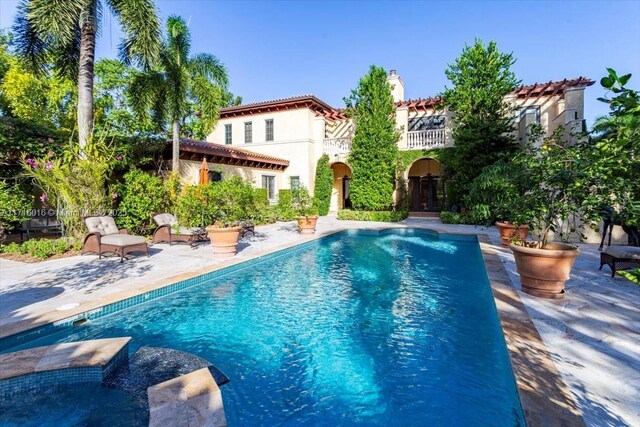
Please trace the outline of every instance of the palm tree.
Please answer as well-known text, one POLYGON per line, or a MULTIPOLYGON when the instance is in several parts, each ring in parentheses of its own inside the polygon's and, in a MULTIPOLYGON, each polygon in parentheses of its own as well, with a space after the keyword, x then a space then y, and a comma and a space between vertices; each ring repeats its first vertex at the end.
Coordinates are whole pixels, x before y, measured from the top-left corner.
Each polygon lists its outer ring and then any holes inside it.
POLYGON ((161 50, 159 66, 145 73, 140 73, 134 76, 129 89, 131 93, 132 107, 138 116, 147 117, 151 112, 151 119, 162 128, 167 120, 171 123, 173 136, 172 157, 172 169, 177 172, 179 165, 179 140, 182 121, 191 111, 191 104, 195 103, 199 108, 197 114, 207 130, 211 130, 217 121, 219 108, 226 100, 228 79, 226 68, 214 55, 202 53, 190 57, 190 35, 186 24, 180 16, 170 16, 167 21, 167 36, 161 50))
POLYGON ((119 21, 125 36, 119 47, 120 58, 128 64, 133 62, 146 68, 159 57, 161 36, 160 25, 153 0, 22 0, 18 8, 18 12, 13 28, 17 50, 31 65, 35 72, 46 72, 51 69, 59 75, 77 81, 78 89, 77 123, 79 144, 82 149, 90 140, 93 129, 93 88, 96 36, 100 29, 101 16, 106 6, 119 21))

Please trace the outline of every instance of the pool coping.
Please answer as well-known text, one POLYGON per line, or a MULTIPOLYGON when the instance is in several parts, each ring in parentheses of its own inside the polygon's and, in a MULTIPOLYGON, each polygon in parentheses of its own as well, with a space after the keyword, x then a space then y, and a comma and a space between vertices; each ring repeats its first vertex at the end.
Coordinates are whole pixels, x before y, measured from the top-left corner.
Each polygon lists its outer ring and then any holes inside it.
POLYGON ((380 231, 394 229, 414 229, 427 230, 438 235, 450 235, 471 236, 478 241, 498 312, 527 425, 532 426, 560 425, 565 426, 585 426, 581 414, 560 375, 543 341, 510 279, 502 263, 487 234, 481 233, 470 233, 440 232, 426 226, 408 226, 401 223, 382 226, 361 228, 352 226, 341 227, 330 231, 308 235, 301 235, 301 239, 257 252, 245 258, 232 258, 222 263, 183 273, 157 280, 136 289, 120 291, 97 299, 84 302, 72 310, 63 312, 48 312, 34 319, 23 320, 4 326, 0 332, 0 340, 48 325, 74 321, 81 319, 88 318, 103 307, 149 293, 183 281, 238 265, 349 230, 380 231))

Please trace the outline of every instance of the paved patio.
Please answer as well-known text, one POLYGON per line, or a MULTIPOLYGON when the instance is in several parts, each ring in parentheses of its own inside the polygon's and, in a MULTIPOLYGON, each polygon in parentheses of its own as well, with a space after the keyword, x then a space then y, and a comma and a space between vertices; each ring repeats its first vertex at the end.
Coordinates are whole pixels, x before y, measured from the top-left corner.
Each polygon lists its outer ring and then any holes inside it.
MULTIPOLYGON (((596 245, 579 245, 583 253, 578 257, 571 280, 567 284, 567 295, 562 301, 540 300, 519 292, 527 310, 581 411, 587 424, 594 426, 640 426, 640 304, 640 288, 622 278, 611 278, 608 271, 598 271, 599 257, 596 245)), ((150 250, 151 257, 136 257, 122 264, 115 258, 99 260, 95 256, 71 257, 34 264, 26 264, 0 259, 0 337, 38 324, 47 319, 64 317, 83 305, 120 299, 123 295, 136 293, 154 283, 165 281, 170 277, 229 262, 213 258, 209 246, 193 249, 187 246, 154 245, 150 250)), ((295 232, 295 223, 277 223, 256 228, 256 235, 241 240, 240 251, 233 261, 238 262, 308 239, 295 232)), ((495 246, 515 288, 519 291, 519 282, 511 252, 499 247, 499 236, 494 228, 442 224, 436 219, 408 219, 401 224, 457 233, 486 234, 495 246)), ((333 217, 324 217, 319 220, 318 232, 328 232, 347 227, 378 228, 386 224, 337 220, 333 217)))

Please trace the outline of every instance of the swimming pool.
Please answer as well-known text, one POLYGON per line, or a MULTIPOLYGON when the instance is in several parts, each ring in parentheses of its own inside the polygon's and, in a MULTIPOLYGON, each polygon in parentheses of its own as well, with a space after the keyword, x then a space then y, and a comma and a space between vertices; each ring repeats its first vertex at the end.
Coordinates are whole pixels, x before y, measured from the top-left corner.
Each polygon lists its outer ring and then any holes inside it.
POLYGON ((408 229, 377 232, 344 232, 246 263, 240 269, 166 296, 33 341, 19 348, 33 347, 57 342, 132 335, 131 352, 143 345, 184 350, 208 359, 232 379, 222 390, 229 425, 525 425, 502 332, 477 240, 408 229))

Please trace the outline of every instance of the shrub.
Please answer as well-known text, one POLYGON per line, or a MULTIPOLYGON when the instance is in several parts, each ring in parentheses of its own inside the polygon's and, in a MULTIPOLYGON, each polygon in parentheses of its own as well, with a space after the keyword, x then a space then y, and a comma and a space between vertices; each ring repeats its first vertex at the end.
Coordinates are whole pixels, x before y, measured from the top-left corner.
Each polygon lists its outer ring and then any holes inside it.
POLYGON ((122 198, 118 209, 124 214, 116 218, 117 222, 120 227, 129 229, 134 234, 150 234, 156 226, 153 220, 153 215, 161 211, 168 210, 166 192, 167 194, 162 178, 142 171, 138 169, 133 169, 124 175, 124 183, 118 186, 117 191, 114 196, 122 198))
POLYGON ((327 154, 321 156, 317 163, 315 178, 315 187, 314 192, 315 204, 318 210, 319 215, 323 216, 328 214, 330 206, 330 202, 333 185, 333 172, 329 163, 329 158, 327 154))
POLYGON ((369 71, 359 82, 357 88, 353 90, 350 97, 345 99, 347 107, 347 114, 353 118, 355 130, 349 161, 352 167, 353 173, 350 185, 350 198, 355 209, 366 210, 380 210, 387 209, 394 203, 392 198, 398 149, 397 144, 400 134, 396 128, 396 120, 394 104, 390 86, 387 81, 387 72, 381 67, 371 66, 369 71))
POLYGON ((291 204, 293 211, 298 216, 310 216, 318 214, 318 210, 314 203, 313 199, 310 196, 306 187, 301 186, 291 191, 291 204))
POLYGON ((215 215, 209 210, 205 208, 211 198, 211 185, 185 185, 182 189, 176 200, 175 212, 179 223, 184 226, 191 227, 200 227, 209 225, 214 223, 215 219, 215 215))
POLYGON ((278 194, 278 198, 277 209, 278 219, 282 221, 290 221, 296 219, 296 213, 293 208, 292 203, 292 194, 291 190, 285 189, 281 189, 278 194))
POLYGON ((31 208, 31 203, 30 199, 21 189, 16 186, 10 186, 4 181, 0 180, 0 243, 5 239, 5 231, 10 231, 13 227, 15 223, 19 223, 28 219, 27 213, 31 208))
POLYGON ((474 224, 474 221, 469 216, 465 214, 461 214, 453 212, 445 211, 440 212, 440 218, 443 224, 474 224))
POLYGON ((26 254, 41 259, 46 259, 56 255, 62 255, 73 247, 66 239, 32 239, 21 244, 13 243, 2 246, 2 252, 7 253, 24 255, 26 254))
POLYGON ((384 222, 398 222, 408 218, 408 211, 359 211, 347 209, 343 209, 338 212, 338 219, 343 220, 371 221, 384 222))

